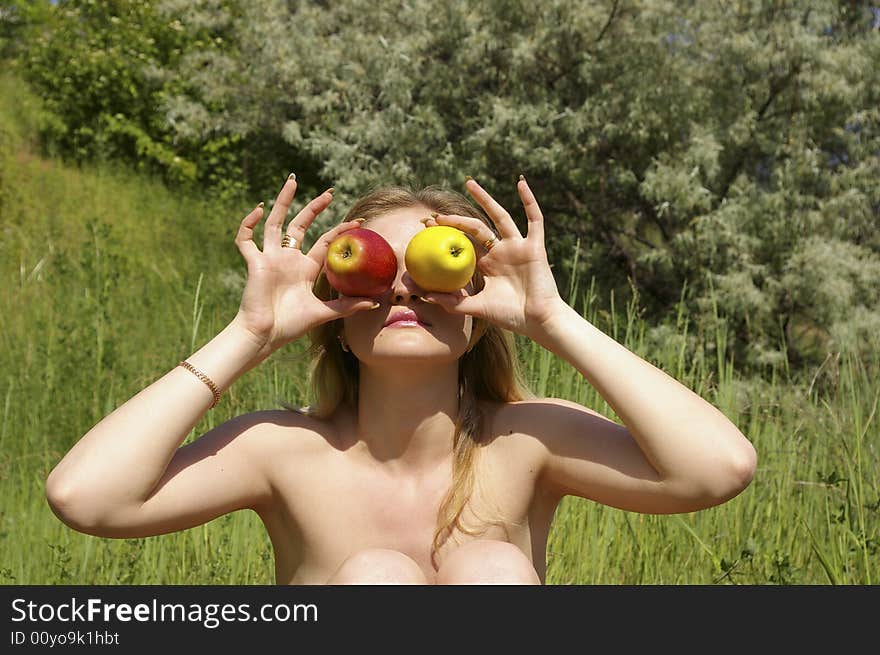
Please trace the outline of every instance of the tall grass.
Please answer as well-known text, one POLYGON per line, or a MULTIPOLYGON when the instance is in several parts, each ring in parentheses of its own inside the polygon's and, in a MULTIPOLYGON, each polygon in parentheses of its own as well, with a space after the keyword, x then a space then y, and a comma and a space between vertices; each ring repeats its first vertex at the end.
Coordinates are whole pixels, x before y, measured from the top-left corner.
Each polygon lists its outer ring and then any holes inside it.
MULTIPOLYGON (((680 515, 644 515, 625 512, 568 496, 558 508, 548 544, 548 582, 560 584, 873 584, 877 582, 880 538, 880 473, 878 416, 880 352, 863 359, 851 353, 832 353, 818 371, 793 377, 787 369, 771 371, 769 377, 744 379, 735 370, 722 320, 707 322, 719 326, 712 335, 699 335, 700 349, 687 348, 689 323, 680 301, 673 326, 649 329, 640 316, 637 294, 633 294, 619 319, 612 294, 608 310, 600 309, 593 284, 580 301, 585 318, 631 350, 685 384, 721 410, 755 444, 759 462, 754 481, 742 494, 725 504, 699 512, 680 515)), ((571 366, 532 342, 521 340, 522 358, 530 379, 541 394, 572 399, 620 421, 598 393, 571 366)), ((575 305, 574 288, 567 300, 575 305)))
MULTIPOLYGON (((35 155, 32 144, 40 106, 15 79, 0 77, 0 450, 0 581, 9 584, 272 584, 272 547, 256 514, 240 511, 187 531, 144 539, 99 539, 71 531, 54 516, 45 501, 44 484, 48 472, 78 438, 120 404, 166 372, 225 326, 237 310, 245 273, 233 240, 239 218, 249 209, 174 194, 145 177, 100 164, 83 169, 35 155)), ((583 307, 585 318, 719 407, 756 444, 760 465, 751 487, 729 503, 699 513, 663 516, 631 514, 572 497, 565 498, 557 511, 548 546, 549 584, 759 583, 876 584, 880 530, 878 488, 878 355, 864 359, 838 354, 804 380, 791 379, 787 370, 773 371, 767 379, 740 379, 727 350, 722 320, 714 333, 693 335, 683 305, 666 326, 648 328, 639 311, 637 297, 600 303, 593 284, 582 294, 576 281, 568 292, 569 303, 583 307)), ((305 363, 275 356, 237 381, 217 408, 207 414, 188 440, 235 415, 277 405, 276 398, 307 402, 305 363)), ((609 406, 570 365, 530 341, 519 339, 524 367, 539 394, 572 399, 618 420, 609 406)), ((294 343, 287 351, 300 355, 304 345, 294 343)))

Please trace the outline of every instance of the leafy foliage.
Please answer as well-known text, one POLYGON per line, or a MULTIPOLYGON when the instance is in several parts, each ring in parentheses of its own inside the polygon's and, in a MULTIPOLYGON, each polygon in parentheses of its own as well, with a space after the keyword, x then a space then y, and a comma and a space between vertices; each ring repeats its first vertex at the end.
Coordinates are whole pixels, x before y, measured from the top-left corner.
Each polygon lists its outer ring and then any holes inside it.
MULTIPOLYGON (((215 181, 234 173, 235 167, 223 169, 225 150, 237 148, 237 142, 224 132, 202 134, 195 140, 189 130, 177 129, 178 117, 173 99, 189 92, 192 83, 180 75, 183 65, 223 45, 223 34, 230 21, 224 2, 204 3, 204 9, 219 12, 217 20, 183 23, 181 19, 187 17, 186 3, 168 3, 166 9, 154 3, 125 0, 92 0, 60 2, 28 45, 23 67, 31 82, 41 91, 53 118, 42 126, 48 144, 78 159, 121 159, 135 164, 138 169, 162 174, 167 181, 184 185, 215 181)), ((210 110, 221 111, 222 106, 205 101, 210 110)))
MULTIPOLYGON (((273 584, 272 543, 256 512, 234 512, 189 530, 141 539, 99 539, 71 530, 55 517, 45 498, 45 479, 78 437, 216 333, 233 317, 244 283, 241 259, 228 231, 247 207, 176 191, 116 164, 71 166, 56 158, 41 157, 33 146, 42 104, 17 77, 0 73, 0 332, 0 498, 0 582, 10 584, 273 584)), ((749 437, 759 453, 759 466, 751 486, 735 499, 703 512, 673 515, 637 515, 568 495, 555 513, 547 548, 549 584, 877 584, 880 560, 880 421, 880 348, 861 360, 851 354, 831 358, 799 384, 786 375, 745 377, 727 359, 723 331, 710 335, 703 347, 714 352, 693 358, 684 350, 690 317, 682 306, 654 343, 648 343, 642 311, 633 298, 622 313, 605 311, 600 292, 590 283, 585 319, 710 401, 749 437)), ((305 344, 299 343, 238 379, 217 409, 205 415, 186 440, 244 413, 277 406, 279 397, 301 405, 310 396, 305 344)), ((542 395, 572 399, 619 421, 606 399, 569 364, 535 342, 522 337, 520 344, 525 376, 542 395)))
MULTIPOLYGON (((460 190, 465 173, 476 177, 514 215, 523 232, 526 224, 514 186, 518 173, 525 173, 545 212, 551 262, 567 261, 576 245, 581 249, 577 271, 554 267, 561 290, 578 278, 594 276, 605 292, 637 290, 649 316, 658 324, 683 296, 696 319, 700 340, 723 324, 731 330, 734 357, 746 367, 816 367, 832 351, 877 349, 880 329, 880 238, 876 229, 880 215, 880 80, 877 12, 861 3, 832 0, 714 3, 638 0, 605 2, 494 0, 487 3, 353 0, 341 3, 276 0, 167 0, 151 3, 116 0, 61 2, 22 60, 56 117, 45 130, 64 151, 79 156, 118 156, 163 173, 171 181, 202 184, 223 193, 270 199, 290 169, 314 191, 336 186, 336 208, 383 183, 445 184, 460 190)), ((659 325, 651 337, 665 338, 659 325)))

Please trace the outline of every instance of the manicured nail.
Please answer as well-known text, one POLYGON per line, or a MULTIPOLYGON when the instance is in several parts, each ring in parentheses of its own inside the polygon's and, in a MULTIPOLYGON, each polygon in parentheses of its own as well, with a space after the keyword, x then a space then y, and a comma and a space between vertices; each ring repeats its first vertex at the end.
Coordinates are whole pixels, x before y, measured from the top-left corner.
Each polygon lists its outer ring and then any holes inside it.
POLYGON ((436 212, 432 212, 431 215, 432 218, 436 219, 438 217, 438 213, 436 212))
POLYGON ((465 179, 466 181, 466 182, 470 180, 473 180, 474 178, 468 175, 468 177, 467 175, 465 179))
POLYGON ((292 172, 291 172, 288 177, 288 180, 296 180, 296 174, 292 172))
POLYGON ((331 196, 335 189, 335 187, 330 187, 324 192, 329 194, 330 192, 331 196))
POLYGON ((354 219, 354 222, 361 224, 367 220, 364 218, 357 218, 359 219, 354 219))

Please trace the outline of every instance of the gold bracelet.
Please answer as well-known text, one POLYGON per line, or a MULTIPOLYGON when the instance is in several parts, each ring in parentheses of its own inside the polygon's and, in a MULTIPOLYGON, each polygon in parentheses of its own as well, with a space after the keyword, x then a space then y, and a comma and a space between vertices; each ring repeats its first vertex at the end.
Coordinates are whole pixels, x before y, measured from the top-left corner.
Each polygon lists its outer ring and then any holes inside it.
POLYGON ((188 362, 184 360, 178 364, 193 373, 209 387, 214 397, 213 403, 209 408, 214 408, 219 403, 221 395, 218 386, 206 375, 197 369, 188 362))

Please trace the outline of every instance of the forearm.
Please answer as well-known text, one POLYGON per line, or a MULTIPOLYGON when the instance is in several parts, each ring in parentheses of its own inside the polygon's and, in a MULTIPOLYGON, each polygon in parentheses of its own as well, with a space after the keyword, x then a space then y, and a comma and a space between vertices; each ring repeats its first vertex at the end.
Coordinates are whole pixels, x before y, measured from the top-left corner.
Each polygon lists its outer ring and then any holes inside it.
POLYGON ((755 454, 753 446, 723 413, 682 384, 655 366, 639 357, 591 324, 564 302, 537 333, 536 340, 576 368, 617 413, 653 467, 663 480, 714 485, 741 477, 751 477, 755 454))
MULTIPOLYGON (((46 485, 47 495, 61 503, 69 502, 127 504, 145 500, 163 474, 176 450, 215 400, 210 388, 191 372, 177 366, 105 417, 80 439, 51 472, 46 485)), ((213 380, 222 393, 239 377, 268 356, 256 338, 233 321, 216 336, 186 360, 213 380)))

